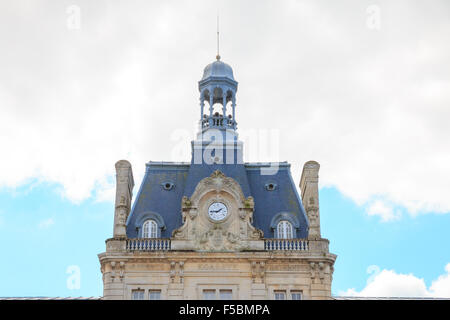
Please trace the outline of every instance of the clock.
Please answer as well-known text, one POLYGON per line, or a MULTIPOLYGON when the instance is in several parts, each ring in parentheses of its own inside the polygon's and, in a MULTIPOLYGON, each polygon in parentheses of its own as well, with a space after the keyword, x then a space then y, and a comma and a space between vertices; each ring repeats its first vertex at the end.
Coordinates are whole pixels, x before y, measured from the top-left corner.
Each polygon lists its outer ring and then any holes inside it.
POLYGON ((208 213, 210 218, 215 221, 220 221, 224 219, 227 215, 228 213, 227 208, 224 203, 219 202, 215 202, 211 204, 208 209, 208 213))

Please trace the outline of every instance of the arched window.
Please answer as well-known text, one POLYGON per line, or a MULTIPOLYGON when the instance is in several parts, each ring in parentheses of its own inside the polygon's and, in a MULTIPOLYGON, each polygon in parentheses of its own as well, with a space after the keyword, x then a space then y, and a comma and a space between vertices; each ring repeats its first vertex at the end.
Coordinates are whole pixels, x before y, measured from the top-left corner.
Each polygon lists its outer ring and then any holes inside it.
POLYGON ((293 238, 293 232, 292 225, 289 221, 285 220, 282 220, 278 223, 277 228, 277 238, 284 239, 289 239, 293 238))
POLYGON ((150 219, 150 220, 145 221, 143 225, 142 234, 143 238, 157 238, 157 233, 158 235, 157 228, 157 224, 154 220, 150 219))

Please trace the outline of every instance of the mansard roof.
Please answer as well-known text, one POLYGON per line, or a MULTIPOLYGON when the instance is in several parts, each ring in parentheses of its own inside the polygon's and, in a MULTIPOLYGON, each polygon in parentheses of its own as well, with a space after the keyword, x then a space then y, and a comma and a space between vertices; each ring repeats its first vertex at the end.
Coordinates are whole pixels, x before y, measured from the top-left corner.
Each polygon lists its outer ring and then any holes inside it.
POLYGON ((294 226, 298 226, 296 233, 296 238, 306 238, 308 234, 308 220, 295 184, 292 179, 290 171, 290 166, 287 162, 269 163, 247 163, 236 165, 215 164, 211 165, 199 164, 192 164, 184 162, 148 162, 146 166, 146 172, 140 188, 135 198, 134 204, 127 222, 127 237, 132 238, 138 237, 138 231, 143 215, 153 215, 163 218, 165 228, 161 232, 161 238, 171 238, 172 231, 182 225, 181 208, 182 196, 190 197, 201 180, 211 175, 214 171, 218 170, 237 181, 241 187, 245 197, 251 196, 254 198, 255 208, 253 216, 253 225, 264 232, 264 238, 274 238, 273 222, 279 217, 290 220, 294 226), (277 170, 271 172, 271 168, 277 168, 277 170))

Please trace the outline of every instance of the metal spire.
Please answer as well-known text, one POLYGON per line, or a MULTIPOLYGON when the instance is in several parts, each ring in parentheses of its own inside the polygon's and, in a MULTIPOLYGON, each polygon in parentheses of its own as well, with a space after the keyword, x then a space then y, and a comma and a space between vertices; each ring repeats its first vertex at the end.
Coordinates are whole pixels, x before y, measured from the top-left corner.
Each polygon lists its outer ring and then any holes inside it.
POLYGON ((221 57, 220 58, 219 49, 219 10, 217 13, 217 52, 216 59, 219 61, 221 57))

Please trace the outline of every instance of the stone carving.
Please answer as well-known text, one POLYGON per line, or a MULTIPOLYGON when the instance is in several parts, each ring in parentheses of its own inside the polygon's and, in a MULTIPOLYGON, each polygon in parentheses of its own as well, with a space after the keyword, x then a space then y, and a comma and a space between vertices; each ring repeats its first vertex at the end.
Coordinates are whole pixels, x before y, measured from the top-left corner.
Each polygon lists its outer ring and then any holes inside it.
POLYGON ((180 283, 183 283, 184 271, 184 263, 185 262, 181 261, 179 263, 179 275, 180 283))
POLYGON ((225 178, 225 176, 221 171, 217 170, 216 170, 212 173, 211 177, 214 178, 225 178))
POLYGON ((252 282, 255 283, 264 283, 265 281, 265 274, 266 266, 264 261, 258 261, 260 262, 254 261, 251 262, 252 282))
POLYGON ((119 281, 123 281, 124 276, 125 272, 125 262, 123 261, 121 261, 118 263, 114 261, 111 261, 110 263, 111 269, 110 278, 111 276, 111 281, 114 282, 114 280, 117 276, 117 273, 119 276, 119 281))
POLYGON ((176 262, 172 261, 170 264, 170 273, 169 273, 170 275, 171 283, 174 283, 176 272, 175 268, 176 266, 176 262))
POLYGON ((184 261, 178 261, 180 262, 172 261, 170 263, 170 272, 169 270, 170 282, 173 283, 183 283, 184 275, 184 261), (178 264, 178 268, 177 267, 178 264))
POLYGON ((191 206, 191 202, 189 198, 187 196, 183 196, 182 201, 182 206, 186 208, 189 208, 191 206))
POLYGON ((321 284, 325 283, 324 282, 325 274, 329 274, 330 273, 330 269, 329 265, 323 262, 310 262, 311 280, 314 284, 314 280, 318 279, 321 284))
POLYGON ((216 170, 208 177, 200 181, 191 197, 189 198, 185 196, 182 199, 182 217, 183 225, 172 232, 172 248, 188 250, 225 252, 240 251, 248 249, 256 249, 260 247, 263 251, 263 233, 252 225, 253 218, 254 202, 252 197, 245 198, 240 185, 234 179, 227 177, 220 171, 216 170), (215 221, 210 218, 208 214, 208 208, 214 202, 221 202, 227 207, 228 213, 226 217, 220 221, 215 221))
POLYGON ((253 197, 249 196, 245 201, 244 205, 246 209, 247 208, 254 208, 254 201, 253 197))

